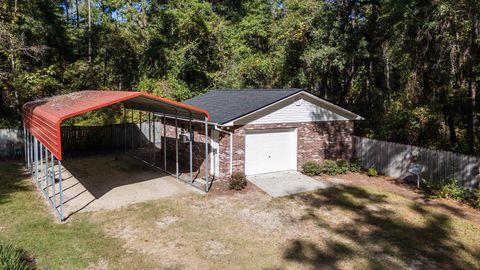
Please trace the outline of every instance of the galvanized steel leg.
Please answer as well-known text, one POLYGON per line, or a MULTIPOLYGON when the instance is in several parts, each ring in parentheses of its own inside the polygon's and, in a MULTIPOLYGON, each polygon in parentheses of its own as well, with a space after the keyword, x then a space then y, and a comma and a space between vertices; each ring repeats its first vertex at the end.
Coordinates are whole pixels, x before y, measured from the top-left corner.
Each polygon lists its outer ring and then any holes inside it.
POLYGON ((51 172, 49 175, 52 177, 49 177, 51 182, 52 182, 52 188, 53 193, 52 198, 53 206, 56 211, 58 211, 57 207, 56 206, 56 194, 55 183, 54 158, 53 154, 52 153, 50 154, 51 158, 51 172))
POLYGON ((167 159, 166 148, 166 118, 165 113, 163 116, 164 120, 163 131, 164 135, 163 140, 164 159, 164 170, 167 171, 167 161, 166 157, 167 159))
POLYGON ((209 150, 208 143, 208 120, 209 119, 205 118, 205 179, 206 183, 205 187, 205 191, 208 192, 209 188, 209 157, 208 148, 209 150))
POLYGON ((63 204, 63 195, 62 180, 63 182, 62 173, 62 167, 61 162, 62 161, 58 160, 58 164, 59 182, 59 193, 60 215, 61 221, 65 220, 64 219, 63 204))
POLYGON ((156 129, 155 114, 152 114, 153 122, 153 163, 155 166, 156 162, 156 136, 155 138, 156 129))
POLYGON ((131 146, 132 152, 133 154, 134 146, 134 126, 135 128, 134 119, 134 111, 135 110, 131 109, 131 146))
POLYGON ((126 113, 126 109, 124 105, 123 115, 124 129, 124 153, 128 152, 127 151, 127 128, 126 113))
MULTIPOLYGON (((39 154, 40 158, 39 163, 39 174, 40 172, 42 176, 39 177, 40 185, 41 186, 43 185, 44 181, 42 181, 42 177, 44 176, 43 169, 44 171, 43 162, 43 145, 37 139, 39 146, 39 154)), ((43 190, 43 187, 42 188, 43 190)))
POLYGON ((192 122, 191 113, 190 111, 189 128, 189 137, 190 135, 189 142, 189 174, 191 182, 193 182, 193 166, 192 149, 193 148, 192 145, 193 136, 192 127, 192 122))
POLYGON ((45 156, 45 164, 44 169, 45 167, 44 177, 44 181, 46 186, 47 194, 47 198, 50 198, 50 190, 49 181, 47 176, 48 172, 48 162, 49 164, 48 155, 48 151, 46 147, 44 148, 45 156))
POLYGON ((175 148, 176 148, 175 152, 176 170, 176 177, 178 180, 179 174, 179 167, 178 158, 179 160, 178 153, 178 123, 177 110, 175 113, 175 148))
POLYGON ((27 149, 27 144, 26 133, 26 129, 24 125, 23 127, 23 133, 24 145, 24 149, 23 153, 24 157, 24 165, 27 166, 28 166, 28 162, 26 153, 27 149))
POLYGON ((34 175, 35 183, 38 187, 38 142, 36 138, 34 137, 33 136, 34 145, 33 149, 34 155, 34 175))
POLYGON ((152 162, 151 151, 151 147, 148 147, 151 143, 151 112, 148 112, 148 138, 147 150, 149 154, 148 155, 150 160, 150 164, 152 162))

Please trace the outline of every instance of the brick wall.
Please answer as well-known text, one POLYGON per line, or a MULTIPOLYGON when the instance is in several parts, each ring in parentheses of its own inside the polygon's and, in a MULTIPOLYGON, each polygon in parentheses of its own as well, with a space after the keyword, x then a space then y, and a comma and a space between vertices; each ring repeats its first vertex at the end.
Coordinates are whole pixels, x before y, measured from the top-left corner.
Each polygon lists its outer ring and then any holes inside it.
MULTIPOLYGON (((233 172, 244 172, 245 150, 245 131, 249 129, 297 128, 297 169, 300 170, 302 165, 307 161, 313 161, 322 162, 326 159, 351 159, 353 150, 352 145, 353 121, 332 121, 329 122, 287 123, 236 126, 228 130, 234 131, 233 140, 233 172)), ((192 156, 193 158, 193 169, 197 177, 204 175, 205 148, 204 124, 194 124, 194 140, 192 156)), ((230 141, 228 133, 219 132, 219 168, 221 176, 229 175, 230 165, 230 141)), ((174 161, 175 153, 175 134, 174 121, 170 119, 166 121, 168 125, 167 132, 167 150, 169 159, 174 161)), ((179 160, 181 172, 188 172, 188 164, 189 153, 188 144, 183 144, 179 143, 179 160)), ((188 131, 188 125, 179 121, 179 135, 182 131, 188 131)), ((212 136, 211 129, 208 137, 212 136)))
MULTIPOLYGON (((297 128, 297 169, 300 170, 302 165, 307 161, 313 161, 322 162, 327 159, 351 159, 353 150, 352 145, 353 121, 333 121, 329 122, 288 123, 235 126, 233 141, 233 172, 244 172, 245 150, 245 130, 252 129, 297 128)), ((229 140, 227 136, 222 140, 229 140)))

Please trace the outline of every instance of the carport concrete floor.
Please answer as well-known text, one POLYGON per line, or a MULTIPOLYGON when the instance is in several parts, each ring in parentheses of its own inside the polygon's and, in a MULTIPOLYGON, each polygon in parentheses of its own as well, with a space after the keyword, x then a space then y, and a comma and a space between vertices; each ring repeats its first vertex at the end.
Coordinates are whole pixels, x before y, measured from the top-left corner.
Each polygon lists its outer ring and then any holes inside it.
POLYGON ((63 161, 64 169, 62 174, 63 178, 64 202, 64 212, 66 217, 76 212, 83 211, 90 211, 119 208, 130 204, 172 196, 192 192, 201 192, 191 186, 171 176, 164 173, 159 170, 148 166, 142 162, 123 154, 110 154, 98 155, 99 154, 66 159, 63 161))
POLYGON ((247 179, 268 194, 273 197, 279 197, 291 195, 298 193, 320 189, 328 188, 330 185, 325 182, 322 182, 300 173, 296 171, 280 171, 282 172, 277 172, 262 174, 247 176, 247 179))

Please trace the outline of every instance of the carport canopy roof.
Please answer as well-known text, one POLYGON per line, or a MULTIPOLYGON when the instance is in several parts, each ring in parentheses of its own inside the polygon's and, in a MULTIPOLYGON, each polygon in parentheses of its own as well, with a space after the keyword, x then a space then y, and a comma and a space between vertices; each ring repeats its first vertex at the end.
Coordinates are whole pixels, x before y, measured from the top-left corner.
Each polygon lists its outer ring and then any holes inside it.
POLYGON ((207 111, 195 107, 143 92, 89 90, 76 92, 64 95, 55 96, 26 103, 23 107, 24 127, 37 139, 59 160, 62 160, 61 131, 61 123, 67 119, 84 113, 105 107, 118 103, 123 103, 125 108, 148 111, 173 115, 177 115, 184 118, 195 120, 203 120, 211 118, 207 111))

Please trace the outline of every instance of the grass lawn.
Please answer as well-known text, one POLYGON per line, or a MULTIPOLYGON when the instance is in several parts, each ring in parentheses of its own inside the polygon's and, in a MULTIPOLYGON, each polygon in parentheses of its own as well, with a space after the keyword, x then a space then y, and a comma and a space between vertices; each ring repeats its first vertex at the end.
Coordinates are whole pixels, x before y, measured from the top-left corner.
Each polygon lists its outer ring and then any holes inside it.
POLYGON ((0 163, 0 241, 7 242, 25 250, 35 258, 38 269, 387 269, 480 269, 480 226, 444 211, 420 204, 380 188, 341 186, 279 199, 272 199, 259 191, 253 191, 242 194, 220 196, 192 194, 132 205, 122 209, 75 214, 64 225, 57 222, 44 201, 20 166, 12 163, 0 163))

